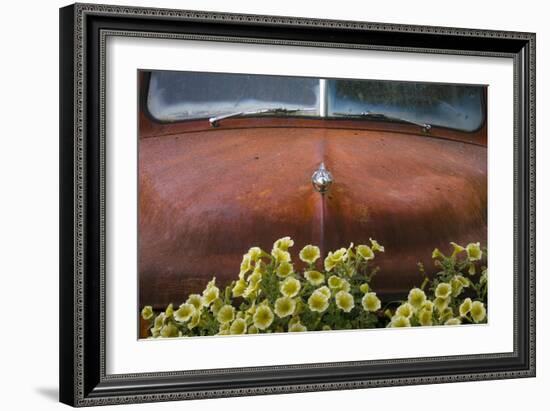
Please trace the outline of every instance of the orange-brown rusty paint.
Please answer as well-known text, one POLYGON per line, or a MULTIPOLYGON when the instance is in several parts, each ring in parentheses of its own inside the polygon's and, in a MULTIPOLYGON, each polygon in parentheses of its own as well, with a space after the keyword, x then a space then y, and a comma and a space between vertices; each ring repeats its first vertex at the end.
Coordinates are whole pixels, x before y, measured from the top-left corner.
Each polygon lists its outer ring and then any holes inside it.
POLYGON ((450 241, 465 243, 477 240, 486 245, 487 154, 483 130, 457 142, 456 131, 437 139, 412 132, 411 126, 397 125, 408 129, 398 131, 394 125, 381 124, 378 128, 340 120, 328 128, 323 120, 288 119, 237 119, 224 121, 218 129, 189 127, 191 123, 155 124, 142 113, 139 150, 139 251, 140 305, 150 304, 159 308, 171 302, 180 303, 189 293, 200 291, 213 274, 222 285, 237 277, 241 256, 253 245, 270 251, 274 239, 287 235, 295 239, 294 256, 307 243, 321 244, 325 250, 368 242, 370 236, 386 246, 386 253, 375 260, 381 269, 373 284, 379 293, 388 295, 401 292, 422 281, 417 269, 418 261, 425 263, 429 272, 435 270, 429 258, 434 247, 445 248, 450 241), (335 181, 325 200, 324 212, 321 195, 312 189, 310 175, 324 161, 335 181))
POLYGON ((200 131, 206 131, 215 132, 233 129, 252 128, 320 128, 357 130, 390 131, 416 135, 424 135, 428 137, 458 141, 487 146, 487 132, 485 123, 479 130, 470 133, 433 126, 429 132, 422 133, 418 126, 404 123, 351 119, 339 119, 333 118, 327 119, 314 117, 310 118, 300 117, 240 117, 227 119, 220 122, 222 126, 218 128, 211 128, 208 119, 189 120, 170 123, 160 123, 153 120, 143 110, 140 114, 140 138, 158 137, 165 135, 181 134, 200 131))

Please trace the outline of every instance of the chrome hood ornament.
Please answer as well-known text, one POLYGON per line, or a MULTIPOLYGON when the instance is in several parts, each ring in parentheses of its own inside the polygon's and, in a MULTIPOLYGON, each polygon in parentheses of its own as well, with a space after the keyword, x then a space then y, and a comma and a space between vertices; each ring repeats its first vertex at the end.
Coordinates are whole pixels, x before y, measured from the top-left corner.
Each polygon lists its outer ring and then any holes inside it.
POLYGON ((333 182, 333 178, 331 173, 327 170, 323 162, 322 162, 317 170, 313 174, 311 178, 312 184, 316 191, 324 195, 329 189, 333 182))

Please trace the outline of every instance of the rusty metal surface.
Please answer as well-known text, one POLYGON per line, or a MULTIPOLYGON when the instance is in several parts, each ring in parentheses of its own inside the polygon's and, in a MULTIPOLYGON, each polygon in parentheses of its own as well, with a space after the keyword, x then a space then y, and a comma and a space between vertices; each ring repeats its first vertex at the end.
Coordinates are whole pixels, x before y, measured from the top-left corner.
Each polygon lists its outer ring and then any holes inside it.
POLYGON ((139 275, 140 305, 164 306, 170 302, 179 303, 191 292, 200 291, 213 274, 223 284, 237 277, 242 254, 255 244, 269 251, 275 239, 288 234, 295 239, 294 256, 304 244, 320 244, 326 250, 367 242, 371 236, 386 246, 386 254, 376 261, 382 270, 372 283, 379 293, 388 295, 401 292, 421 282, 416 265, 421 260, 429 270, 434 270, 429 258, 434 247, 445 248, 451 240, 461 243, 476 241, 486 244, 487 204, 487 153, 483 138, 481 145, 392 131, 335 127, 299 127, 299 123, 270 126, 256 122, 254 127, 245 127, 247 121, 238 120, 241 127, 190 130, 172 125, 170 134, 159 125, 160 136, 155 137, 154 128, 142 115, 139 155, 139 275), (326 198, 324 213, 321 197, 311 186, 310 176, 322 161, 334 175, 334 183, 326 198))

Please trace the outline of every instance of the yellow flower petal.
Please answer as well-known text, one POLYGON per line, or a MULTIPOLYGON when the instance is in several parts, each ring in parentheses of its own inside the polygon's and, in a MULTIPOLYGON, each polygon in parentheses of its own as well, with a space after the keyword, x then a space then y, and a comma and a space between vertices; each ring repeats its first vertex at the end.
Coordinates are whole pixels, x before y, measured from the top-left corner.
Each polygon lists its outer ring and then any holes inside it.
POLYGON ((307 331, 307 327, 298 322, 291 325, 289 325, 288 331, 291 332, 303 332, 307 331))
POLYGON ((304 273, 304 277, 309 281, 309 283, 315 286, 319 285, 323 283, 324 283, 325 279, 324 275, 318 271, 313 270, 309 270, 304 273))
POLYGON ((418 288, 414 288, 409 291, 408 298, 408 303, 414 307, 414 309, 418 309, 422 307, 426 300, 426 295, 424 291, 418 288))
POLYGON ((280 289, 279 287, 281 294, 282 294, 287 297, 293 297, 297 295, 301 288, 301 286, 300 282, 296 279, 292 277, 289 277, 280 283, 280 289))
POLYGON ((321 292, 316 290, 311 295, 308 299, 308 305, 310 310, 316 312, 324 312, 328 308, 329 304, 329 300, 327 296, 321 292))
POLYGON ((377 296, 375 292, 368 292, 363 296, 362 301, 362 305, 365 311, 374 312, 380 309, 381 307, 381 302, 379 298, 377 296))
POLYGON ((235 309, 233 306, 229 305, 225 305, 219 309, 216 318, 218 322, 224 324, 232 322, 235 318, 235 309))
POLYGON ((474 301, 470 310, 470 314, 473 318, 474 322, 479 323, 485 320, 486 318, 486 309, 483 303, 479 301, 474 301))
POLYGON ((279 318, 283 318, 290 315, 294 314, 296 306, 296 302, 294 299, 287 297, 279 297, 275 302, 274 309, 275 313, 279 318))
POLYGON ((476 261, 481 260, 482 256, 482 253, 479 242, 475 243, 469 243, 466 247, 467 254, 470 261, 476 261))
POLYGON ((396 315, 404 317, 408 319, 410 319, 414 313, 414 307, 410 304, 407 302, 399 306, 396 310, 396 315))
POLYGON ((253 316, 253 322, 255 327, 260 330, 264 330, 269 327, 272 323, 274 319, 274 315, 272 311, 268 305, 261 305, 257 307, 255 312, 253 316))
POLYGON ((463 317, 467 315, 470 311, 472 307, 472 302, 471 298, 466 298, 463 302, 459 307, 459 313, 461 317, 463 317))
POLYGON ((374 253, 371 248, 365 245, 358 245, 356 248, 357 255, 358 255, 365 260, 371 260, 375 257, 374 253))
POLYGON ((247 329, 245 320, 241 318, 237 318, 239 319, 235 319, 231 325, 229 330, 230 334, 234 335, 245 334, 247 329))
POLYGON ((281 278, 285 278, 289 276, 289 275, 293 273, 293 265, 288 262, 284 261, 280 263, 281 264, 277 267, 276 272, 277 276, 281 278))
POLYGON ((409 327, 411 326, 410 321, 407 317, 397 315, 392 318, 392 319, 389 325, 389 326, 394 328, 409 327))
POLYGON ((435 293, 436 297, 442 298, 446 298, 450 296, 452 291, 452 286, 448 283, 439 283, 437 287, 436 288, 435 293))
POLYGON ((154 313, 152 307, 153 306, 144 306, 141 312, 141 315, 144 320, 149 320, 153 317, 154 313))
POLYGON ((316 260, 320 258, 320 251, 319 247, 311 245, 307 245, 300 251, 299 256, 299 258, 304 262, 308 263, 309 264, 314 264, 316 260))
POLYGON ((386 251, 385 250, 384 246, 380 245, 377 241, 372 239, 373 238, 369 238, 369 239, 371 243, 371 247, 373 251, 382 252, 386 251))
POLYGON ((175 320, 179 322, 186 322, 196 313, 196 309, 193 305, 188 303, 184 303, 175 311, 174 316, 175 320))
POLYGON ((344 312, 349 313, 354 307, 354 301, 353 297, 349 292, 343 291, 338 291, 335 296, 335 300, 337 307, 344 311, 344 312))

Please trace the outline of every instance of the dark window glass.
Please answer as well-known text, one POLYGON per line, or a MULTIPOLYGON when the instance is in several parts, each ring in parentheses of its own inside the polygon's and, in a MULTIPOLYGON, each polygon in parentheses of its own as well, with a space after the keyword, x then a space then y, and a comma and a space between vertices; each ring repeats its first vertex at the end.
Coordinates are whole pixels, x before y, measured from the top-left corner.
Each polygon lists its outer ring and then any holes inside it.
POLYGON ((329 80, 327 89, 328 105, 328 116, 359 115, 364 112, 379 113, 400 119, 440 126, 467 131, 474 131, 482 125, 484 120, 484 108, 482 102, 482 97, 484 93, 484 86, 455 85, 445 84, 363 80, 329 80))

